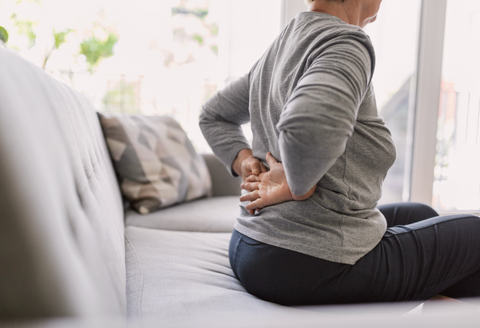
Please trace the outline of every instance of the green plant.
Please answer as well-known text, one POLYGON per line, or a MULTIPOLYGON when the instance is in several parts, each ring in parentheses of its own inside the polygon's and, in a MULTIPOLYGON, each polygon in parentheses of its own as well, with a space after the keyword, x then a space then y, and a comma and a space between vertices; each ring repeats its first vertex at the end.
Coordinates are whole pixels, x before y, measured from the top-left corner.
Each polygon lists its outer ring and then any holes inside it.
POLYGON ((54 40, 55 40, 53 48, 51 49, 45 57, 43 65, 43 68, 45 68, 47 62, 51 55, 54 50, 59 48, 66 41, 66 37, 72 30, 70 29, 66 29, 62 31, 58 32, 55 31, 55 28, 53 31, 54 40))
POLYGON ((138 82, 127 82, 122 80, 117 83, 113 89, 107 91, 104 96, 102 100, 103 105, 105 110, 109 112, 119 112, 138 113, 139 111, 137 100, 137 94, 138 82))
POLYGON ((201 19, 202 21, 208 14, 208 10, 206 9, 192 9, 194 10, 188 9, 182 6, 177 6, 179 7, 173 7, 172 10, 172 14, 174 15, 176 14, 191 15, 195 16, 201 19))
POLYGON ((219 32, 219 28, 217 24, 215 23, 214 23, 209 26, 210 32, 212 36, 218 36, 219 32))
POLYGON ((0 27, 0 40, 1 40, 5 43, 9 42, 8 41, 9 36, 7 31, 6 30, 6 29, 1 26, 0 27))
POLYGON ((192 36, 192 39, 195 41, 201 46, 203 45, 204 41, 203 37, 197 34, 196 34, 192 36))
POLYGON ((211 45, 210 48, 215 55, 218 55, 218 46, 216 45, 211 45))
POLYGON ((92 36, 84 40, 80 45, 80 53, 86 56, 87 61, 90 65, 90 70, 97 65, 101 59, 109 57, 113 55, 113 48, 118 40, 118 36, 110 31, 106 40, 102 40, 92 35, 92 36))
MULTIPOLYGON (((15 25, 18 29, 18 34, 21 35, 26 35, 29 40, 29 46, 30 48, 34 46, 36 41, 36 34, 34 31, 34 27, 39 23, 27 20, 16 20, 15 25)), ((14 14, 14 15, 16 19, 16 15, 14 14)))
POLYGON ((64 43, 65 43, 66 36, 73 30, 69 29, 65 29, 65 30, 58 32, 57 33, 54 29, 53 31, 55 42, 55 48, 57 49, 64 43))

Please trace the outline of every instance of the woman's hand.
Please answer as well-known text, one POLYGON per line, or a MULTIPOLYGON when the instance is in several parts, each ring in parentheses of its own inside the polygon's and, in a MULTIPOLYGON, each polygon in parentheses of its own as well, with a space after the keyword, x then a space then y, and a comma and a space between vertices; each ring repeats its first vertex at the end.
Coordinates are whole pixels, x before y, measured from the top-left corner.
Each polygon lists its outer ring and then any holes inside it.
POLYGON ((233 170, 241 177, 243 182, 245 183, 248 177, 253 176, 258 176, 259 174, 267 172, 267 169, 257 158, 253 157, 252 151, 249 149, 242 149, 238 154, 232 166, 233 170))
POLYGON ((252 211, 271 205, 277 204, 293 200, 304 200, 310 197, 314 193, 316 186, 313 187, 307 194, 298 196, 293 194, 289 188, 284 170, 283 165, 276 160, 270 153, 267 153, 266 159, 268 164, 270 167, 270 171, 257 175, 259 176, 252 175, 248 177, 246 182, 242 183, 241 188, 251 191, 253 191, 241 197, 239 201, 251 201, 245 208, 253 215, 252 211))
MULTIPOLYGON (((259 174, 267 172, 267 168, 258 159, 253 156, 251 149, 242 149, 238 154, 232 165, 232 169, 241 177, 243 182, 240 188, 244 188, 243 186, 246 182, 249 177, 257 177, 259 174)), ((250 214, 254 216, 255 210, 249 210, 250 214)), ((251 190, 247 189, 247 191, 253 191, 253 189, 251 190)), ((255 187, 258 189, 258 186, 255 187)))

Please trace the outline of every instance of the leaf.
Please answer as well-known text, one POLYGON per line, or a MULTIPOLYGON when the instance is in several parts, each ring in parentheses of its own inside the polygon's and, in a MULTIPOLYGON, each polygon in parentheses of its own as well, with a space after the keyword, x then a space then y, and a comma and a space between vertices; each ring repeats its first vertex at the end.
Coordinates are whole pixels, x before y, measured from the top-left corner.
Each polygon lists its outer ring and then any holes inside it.
POLYGON ((90 65, 90 69, 94 67, 99 63, 101 59, 107 58, 113 55, 113 48, 118 40, 118 36, 114 33, 110 32, 107 40, 102 41, 94 36, 89 37, 89 38, 84 40, 80 45, 80 53, 86 56, 87 61, 90 65))
POLYGON ((0 27, 0 40, 1 40, 5 43, 9 42, 8 41, 9 36, 7 31, 1 26, 0 27))
POLYGON ((66 29, 66 30, 58 32, 57 32, 54 30, 53 32, 55 40, 55 48, 58 49, 64 42, 65 44, 66 36, 73 30, 69 29, 66 29))
POLYGON ((30 48, 34 46, 36 41, 36 34, 34 30, 34 27, 39 23, 27 20, 17 20, 15 23, 18 29, 18 34, 27 36, 30 42, 29 41, 29 46, 30 48))

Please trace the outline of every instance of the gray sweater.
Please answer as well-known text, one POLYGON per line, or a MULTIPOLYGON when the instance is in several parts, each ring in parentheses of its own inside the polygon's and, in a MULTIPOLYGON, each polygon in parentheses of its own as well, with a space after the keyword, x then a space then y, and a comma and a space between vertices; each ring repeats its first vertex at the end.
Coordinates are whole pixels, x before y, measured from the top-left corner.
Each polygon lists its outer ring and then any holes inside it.
POLYGON ((374 51, 368 37, 361 28, 348 24, 333 16, 314 12, 302 12, 288 25, 246 76, 235 81, 214 96, 204 105, 200 119, 200 126, 213 151, 233 175, 232 164, 239 150, 250 147, 241 130, 241 125, 251 121, 253 135, 252 154, 263 161, 268 151, 284 165, 287 181, 293 193, 302 196, 316 184, 315 193, 305 201, 292 201, 264 208, 256 215, 250 215, 243 204, 235 229, 246 236, 265 243, 338 263, 353 264, 377 245, 386 231, 386 220, 375 207, 381 195, 382 182, 395 159, 395 148, 389 131, 378 113, 371 81, 374 67, 374 51))

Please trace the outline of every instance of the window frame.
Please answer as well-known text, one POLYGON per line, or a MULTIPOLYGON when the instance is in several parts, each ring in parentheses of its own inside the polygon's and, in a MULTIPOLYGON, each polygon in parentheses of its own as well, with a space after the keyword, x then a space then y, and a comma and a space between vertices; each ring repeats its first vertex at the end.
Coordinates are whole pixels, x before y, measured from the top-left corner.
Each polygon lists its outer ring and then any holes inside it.
POLYGON ((415 101, 412 116, 409 121, 410 152, 410 161, 406 163, 406 183, 404 201, 419 202, 432 205, 435 160, 437 139, 438 115, 440 100, 445 31, 446 20, 447 0, 423 0, 422 2, 417 73, 415 101))

